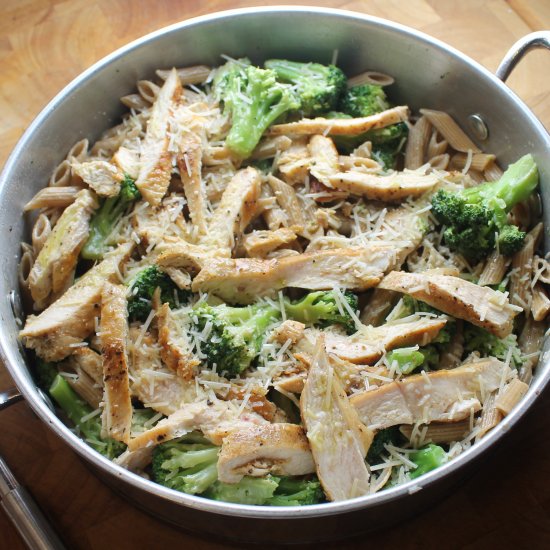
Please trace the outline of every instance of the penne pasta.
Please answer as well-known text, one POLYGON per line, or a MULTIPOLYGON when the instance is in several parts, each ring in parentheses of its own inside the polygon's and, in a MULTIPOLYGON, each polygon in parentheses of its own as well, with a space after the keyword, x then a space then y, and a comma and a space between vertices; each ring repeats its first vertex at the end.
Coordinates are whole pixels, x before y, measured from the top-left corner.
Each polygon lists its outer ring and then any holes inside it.
POLYGON ((84 138, 85 139, 80 140, 74 144, 69 151, 66 158, 71 162, 75 161, 82 162, 88 157, 88 153, 89 143, 88 139, 84 138))
POLYGON ((550 300, 546 291, 541 283, 537 283, 534 287, 532 291, 532 295, 531 312, 533 317, 535 321, 540 321, 544 320, 550 311, 550 300))
POLYGON ((462 320, 457 319, 455 323, 455 330, 451 338, 449 345, 445 351, 440 355, 439 368, 444 369, 452 369, 458 367, 461 363, 461 359, 464 352, 464 343, 463 324, 462 320))
MULTIPOLYGON (((198 65, 182 68, 177 68, 176 71, 182 85, 197 84, 202 84, 206 82, 212 72, 211 68, 205 65, 198 65)), ((157 70, 156 72, 157 76, 163 80, 163 81, 167 79, 170 73, 170 70, 157 70)))
POLYGON ((493 285, 497 285, 501 283, 505 275, 511 260, 508 258, 500 254, 495 250, 487 259, 478 281, 478 284, 482 286, 493 285))
POLYGON ((439 132, 454 150, 461 152, 468 153, 469 150, 473 153, 481 153, 480 149, 475 145, 448 113, 429 109, 420 109, 420 111, 439 132))
POLYGON ((34 253, 38 255, 49 236, 52 230, 49 218, 43 213, 38 216, 33 228, 31 235, 33 246, 34 253))
POLYGON ((132 94, 126 95, 120 98, 120 101, 127 107, 136 111, 142 111, 149 108, 152 104, 146 100, 139 94, 132 94))
POLYGON ((437 157, 446 153, 448 146, 448 142, 442 138, 441 134, 435 129, 433 129, 429 140, 427 146, 427 159, 430 160, 435 157, 437 157))
POLYGON ((482 179, 486 181, 485 173, 490 166, 495 163, 495 155, 489 154, 478 153, 470 155, 463 153, 455 153, 452 157, 450 165, 452 169, 463 170, 467 165, 469 170, 470 169, 476 170, 480 172, 484 172, 482 179))
POLYGON ((434 422, 423 427, 415 428, 415 426, 405 424, 400 426, 399 431, 414 444, 418 444, 422 445, 429 442, 438 443, 449 443, 462 440, 470 432, 470 424, 469 419, 457 422, 440 423, 434 422), (422 434, 422 442, 414 441, 414 434, 422 434))
POLYGON ((348 80, 348 87, 350 88, 356 86, 368 84, 369 85, 388 86, 394 83, 394 78, 386 74, 378 72, 372 71, 366 71, 349 79, 348 80))
POLYGON ((74 201, 77 194, 81 189, 80 187, 74 186, 57 187, 49 187, 41 189, 24 207, 24 211, 28 211, 43 208, 56 208, 61 207, 63 208, 69 205, 74 201))
POLYGON ((427 148, 431 133, 432 126, 426 116, 422 116, 410 129, 405 151, 405 168, 413 170, 418 168, 423 165, 425 161, 427 148))
POLYGON ((449 154, 445 153, 430 157, 429 163, 431 167, 437 170, 447 170, 448 166, 449 166, 450 158, 449 154))
POLYGON ((529 387, 528 384, 517 379, 513 379, 503 390, 498 396, 495 401, 495 407, 503 416, 507 416, 511 411, 527 393, 529 387))
POLYGON ((484 177, 485 181, 497 181, 501 177, 503 173, 499 166, 498 166, 496 162, 494 162, 485 169, 484 173, 484 177))
POLYGON ((72 174, 71 163, 67 160, 63 160, 57 167, 54 171, 49 181, 49 186, 54 187, 66 187, 71 185, 72 174))
POLYGON ((500 410, 495 407, 497 397, 496 393, 492 393, 485 401, 481 418, 476 436, 476 441, 478 441, 482 438, 502 420, 503 416, 500 410))
POLYGON ((150 104, 154 103, 159 93, 160 87, 152 82, 148 80, 142 80, 137 82, 137 89, 139 94, 144 100, 150 104))
POLYGON ((526 383, 530 383, 533 371, 538 363, 543 339, 545 331, 545 327, 544 323, 533 320, 531 316, 527 316, 523 329, 518 339, 518 343, 524 358, 523 364, 519 373, 519 379, 526 383))

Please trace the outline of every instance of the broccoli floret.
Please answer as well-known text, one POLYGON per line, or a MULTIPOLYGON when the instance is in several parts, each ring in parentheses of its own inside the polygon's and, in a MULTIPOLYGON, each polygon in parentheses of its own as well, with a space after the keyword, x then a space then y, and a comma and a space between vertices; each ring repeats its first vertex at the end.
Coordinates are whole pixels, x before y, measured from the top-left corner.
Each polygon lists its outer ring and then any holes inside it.
POLYGON ((58 369, 56 363, 51 362, 47 362, 36 356, 32 371, 34 380, 39 388, 44 392, 48 393, 58 373, 58 369))
POLYGON ((467 353, 478 351, 482 357, 494 357, 504 362, 510 353, 510 363, 512 367, 519 369, 523 365, 522 354, 518 344, 516 335, 512 333, 506 337, 501 339, 482 328, 469 324, 465 324, 464 329, 464 348, 467 353))
POLYGON ((170 308, 174 309, 186 303, 190 296, 190 292, 185 290, 179 289, 168 275, 160 270, 156 265, 146 267, 140 271, 129 284, 130 288, 130 295, 128 301, 128 313, 131 321, 138 320, 143 322, 147 319, 152 307, 151 300, 156 289, 160 287, 160 298, 162 303, 168 303, 170 308))
POLYGON ((263 69, 233 61, 223 66, 214 82, 214 90, 216 95, 223 104, 224 112, 231 115, 231 128, 226 139, 226 145, 237 157, 248 158, 256 146, 265 130, 276 120, 285 113, 299 108, 300 102, 293 88, 289 85, 277 82, 275 71, 263 69))
POLYGON ((405 348, 398 348, 386 354, 386 358, 389 365, 391 365, 396 362, 399 371, 404 374, 410 374, 417 368, 424 364, 425 358, 423 352, 415 347, 407 347, 405 348))
POLYGON ((278 484, 277 478, 270 476, 262 478, 256 478, 245 476, 239 483, 233 484, 229 484, 218 481, 212 485, 205 495, 208 498, 215 500, 240 504, 257 505, 263 505, 268 503, 273 496, 278 484))
POLYGON ((390 108, 390 104, 382 86, 365 84, 352 87, 346 90, 340 101, 339 110, 353 117, 363 117, 370 116, 390 108))
POLYGON ((114 459, 125 451, 126 447, 124 444, 111 438, 105 438, 101 436, 101 417, 97 415, 82 422, 82 418, 89 416, 94 410, 78 396, 63 377, 57 374, 49 390, 49 394, 64 412, 69 419, 74 423, 78 431, 86 442, 93 448, 100 453, 110 459, 114 459))
POLYGON ((315 476, 313 479, 308 479, 293 477, 281 477, 279 483, 274 495, 265 503, 272 506, 297 506, 317 504, 324 501, 324 494, 319 481, 315 476))
MULTIPOLYGON (((309 293, 302 299, 293 303, 286 299, 284 304, 286 315, 292 319, 306 324, 317 325, 324 327, 334 324, 341 324, 349 335, 356 332, 357 328, 354 320, 347 309, 341 304, 341 300, 337 299, 334 291, 318 291, 309 293)), ((345 301, 354 312, 358 310, 358 299, 356 295, 348 290, 343 293, 345 301)))
POLYGON ((280 314, 277 309, 267 305, 261 304, 245 307, 232 307, 224 304, 212 306, 200 301, 193 309, 192 323, 196 331, 201 332, 209 325, 209 335, 207 341, 201 343, 201 352, 205 354, 208 365, 216 367, 218 372, 226 372, 230 377, 234 377, 249 367, 259 353, 266 329, 280 314))
POLYGON ((489 182, 454 193, 441 189, 432 197, 432 211, 437 220, 446 227, 444 234, 445 243, 452 249, 460 253, 471 262, 478 262, 489 254, 495 247, 497 242, 501 253, 508 255, 513 254, 522 247, 526 234, 508 223, 507 214, 516 204, 528 198, 538 185, 538 171, 533 157, 528 153, 509 167, 497 182, 489 182), (494 234, 498 234, 497 240, 494 234))
POLYGON ((88 239, 81 251, 82 258, 90 260, 98 260, 102 259, 110 244, 109 239, 113 231, 122 217, 131 205, 136 201, 140 199, 141 195, 134 182, 127 174, 122 182, 119 194, 115 197, 108 198, 103 201, 100 207, 95 213, 90 223, 90 229, 88 239))
POLYGON ((404 439, 398 427, 398 425, 378 431, 375 435, 367 455, 366 459, 369 464, 374 464, 378 462, 381 456, 385 451, 384 445, 388 444, 397 445, 404 439))
POLYGON ((324 65, 317 63, 305 63, 276 59, 265 61, 266 68, 274 71, 279 81, 292 85, 296 90, 301 104, 300 109, 305 117, 317 116, 335 109, 342 95, 346 89, 347 80, 345 74, 337 67, 333 65, 324 65))
POLYGON ((409 454, 409 459, 417 465, 415 469, 410 471, 410 478, 415 479, 428 472, 440 466, 447 461, 447 456, 443 448, 434 444, 430 444, 414 452, 409 454))
POLYGON ((181 440, 175 440, 157 446, 153 451, 152 464, 153 477, 157 483, 176 490, 190 494, 198 494, 203 493, 213 484, 217 481, 217 464, 219 448, 210 444, 194 443, 187 443, 181 440))

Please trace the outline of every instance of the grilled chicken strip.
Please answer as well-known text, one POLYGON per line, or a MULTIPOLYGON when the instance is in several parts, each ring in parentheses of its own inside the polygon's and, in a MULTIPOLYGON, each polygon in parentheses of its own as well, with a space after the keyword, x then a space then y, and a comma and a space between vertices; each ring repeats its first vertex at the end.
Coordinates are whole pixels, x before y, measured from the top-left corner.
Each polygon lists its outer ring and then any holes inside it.
POLYGON ((252 425, 245 428, 232 431, 223 441, 218 461, 218 477, 220 481, 227 483, 238 483, 244 476, 261 477, 269 473, 277 475, 303 475, 315 472, 315 466, 306 436, 302 427, 296 424, 279 423, 275 424, 252 425))
POLYGON ((362 290, 375 286, 392 263, 392 247, 388 245, 373 244, 368 247, 316 251, 277 259, 264 260, 252 259, 231 259, 213 258, 203 268, 192 284, 192 291, 211 292, 228 302, 239 303, 249 303, 254 301, 260 296, 265 296, 285 287, 294 287, 315 290, 331 289, 336 286, 347 289, 362 290))
POLYGON ((436 175, 420 175, 413 173, 396 173, 386 176, 382 176, 353 171, 344 173, 338 173, 328 176, 328 185, 336 189, 348 192, 354 195, 363 196, 368 199, 389 202, 401 201, 410 197, 418 197, 433 188, 438 181, 436 175))
POLYGON ((331 177, 338 173, 340 169, 338 152, 331 138, 321 135, 315 135, 311 137, 308 146, 308 150, 311 158, 310 171, 311 175, 315 177, 320 182, 329 187, 333 187, 331 183, 331 177))
POLYGON ((331 135, 358 135, 372 129, 383 128, 390 125, 408 120, 409 111, 407 106, 399 106, 368 117, 345 119, 328 119, 319 117, 314 119, 303 119, 299 121, 290 123, 274 125, 267 132, 268 135, 310 135, 319 134, 326 135, 327 133, 331 135))
POLYGON ((201 178, 202 162, 202 141, 200 137, 197 133, 187 133, 182 140, 177 158, 180 175, 189 208, 189 213, 194 226, 196 226, 199 234, 205 234, 207 223, 207 202, 206 191, 201 178))
POLYGON ((185 380, 193 379, 196 368, 201 364, 192 351, 192 346, 187 333, 186 328, 187 324, 186 319, 188 316, 187 312, 171 310, 167 302, 157 309, 158 337, 158 341, 161 347, 161 358, 165 365, 185 380))
POLYGON ((321 335, 317 341, 312 364, 300 400, 301 415, 314 459, 319 479, 328 498, 333 501, 345 500, 367 494, 369 490, 369 473, 364 458, 372 441, 373 434, 360 421, 357 412, 351 405, 332 366, 329 362, 325 347, 324 339, 321 335))
POLYGON ((213 215, 208 228, 207 234, 201 239, 200 244, 207 249, 211 250, 216 256, 231 257, 231 252, 234 246, 235 238, 241 235, 246 227, 257 213, 257 202, 260 197, 261 185, 261 176, 257 169, 250 167, 238 172, 230 181, 222 196, 220 202, 213 215))
POLYGON ((127 310, 126 294, 127 290, 125 286, 106 283, 103 288, 101 298, 101 346, 103 366, 104 395, 103 393, 104 408, 102 418, 102 431, 108 436, 125 443, 129 441, 133 408, 132 407, 128 371, 127 343, 128 335, 127 310))
POLYGON ((147 202, 151 205, 155 206, 159 205, 169 186, 172 170, 172 156, 168 149, 170 140, 169 136, 170 122, 182 94, 182 86, 174 68, 164 83, 152 108, 141 150, 139 175, 136 181, 136 185, 147 202))
POLYGON ((248 257, 259 258, 264 258, 269 253, 285 244, 289 244, 296 240, 297 236, 293 230, 286 228, 280 228, 276 230, 259 230, 246 234, 243 238, 242 245, 248 257))
POLYGON ((75 174, 79 176, 88 186, 100 196, 107 197, 117 196, 120 191, 121 182, 124 178, 123 172, 117 166, 106 161, 94 160, 81 163, 77 162, 72 162, 72 168, 75 174))
POLYGON ((89 224, 92 213, 97 208, 98 204, 95 194, 87 190, 82 190, 77 194, 74 202, 65 209, 40 251, 32 268, 29 275, 29 286, 36 309, 40 310, 57 298, 67 289, 72 282, 79 254, 88 237, 89 231, 89 224))
POLYGON ((59 361, 70 355, 75 349, 75 345, 79 344, 94 331, 94 318, 99 315, 101 294, 104 284, 115 279, 118 273, 120 263, 127 258, 133 247, 132 243, 120 245, 115 251, 107 255, 103 261, 91 269, 72 286, 61 297, 38 316, 29 315, 24 329, 19 333, 26 347, 34 349, 39 357, 47 361, 59 361))
POLYGON ((510 304, 505 294, 495 291, 488 287, 483 287, 454 276, 426 273, 410 273, 394 271, 388 274, 380 283, 379 288, 396 291, 410 295, 450 315, 465 320, 483 328, 501 338, 505 337, 510 334, 513 328, 513 319, 519 310, 510 304))
POLYGON ((205 401, 186 404, 167 418, 160 421, 156 426, 132 439, 128 442, 128 448, 131 452, 144 447, 151 447, 182 436, 194 430, 199 430, 216 445, 221 445, 224 438, 236 429, 245 428, 252 424, 264 424, 268 422, 255 413, 246 412, 237 417, 237 408, 228 402, 220 401, 210 404, 205 401))
POLYGON ((385 352, 395 348, 416 345, 424 346, 431 342, 446 325, 446 319, 432 319, 426 318, 416 321, 387 324, 377 327, 365 326, 352 336, 346 336, 333 333, 326 333, 326 345, 327 351, 343 359, 356 364, 371 364, 377 361, 385 352))
POLYGON ((130 328, 130 337, 129 353, 130 363, 130 386, 132 395, 151 408, 167 416, 171 415, 187 403, 196 400, 196 391, 195 382, 185 380, 164 365, 161 360, 161 348, 148 332, 142 336, 138 328, 130 328), (140 340, 137 346, 138 337, 140 340))
POLYGON ((412 375, 401 380, 383 385, 377 389, 354 395, 349 401, 355 407, 362 421, 371 429, 378 430, 401 424, 429 423, 434 421, 443 422, 455 422, 463 419, 478 411, 485 396, 498 389, 501 383, 509 377, 511 370, 503 362, 490 358, 466 364, 451 370, 442 370, 420 375, 412 375))

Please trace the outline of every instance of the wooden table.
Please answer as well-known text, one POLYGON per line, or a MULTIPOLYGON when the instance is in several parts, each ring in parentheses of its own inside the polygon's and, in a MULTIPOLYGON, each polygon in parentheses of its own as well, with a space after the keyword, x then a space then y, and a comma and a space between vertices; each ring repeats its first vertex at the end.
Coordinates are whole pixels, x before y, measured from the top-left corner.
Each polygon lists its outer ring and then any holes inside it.
MULTIPOLYGON (((0 161, 1 165, 30 121, 56 92, 88 66, 116 48, 144 34, 183 19, 218 10, 262 4, 271 2, 223 0, 141 0, 3 0, 0 4, 0 161)), ((353 541, 325 546, 338 549, 372 548, 539 548, 550 547, 550 405, 541 401, 509 441, 481 466, 475 476, 425 514, 392 529, 353 541)), ((26 485, 49 516, 69 548, 133 550, 156 548, 220 549, 233 547, 179 531, 151 518, 124 501, 93 476, 80 460, 52 435, 23 402, 0 414, 0 450, 21 482, 26 485)), ((523 1, 519 0, 383 0, 347 1, 339 0, 310 2, 303 0, 299 3, 349 9, 382 17, 420 29, 453 45, 494 71, 507 49, 519 38, 531 31, 550 28, 550 2, 546 0, 523 1)), ((550 53, 539 51, 532 53, 510 78, 509 83, 550 129, 550 53)), ((0 549, 18 550, 25 547, 4 514, 0 512, 0 549)), ((11 385, 9 376, 0 364, 0 391, 11 385)))

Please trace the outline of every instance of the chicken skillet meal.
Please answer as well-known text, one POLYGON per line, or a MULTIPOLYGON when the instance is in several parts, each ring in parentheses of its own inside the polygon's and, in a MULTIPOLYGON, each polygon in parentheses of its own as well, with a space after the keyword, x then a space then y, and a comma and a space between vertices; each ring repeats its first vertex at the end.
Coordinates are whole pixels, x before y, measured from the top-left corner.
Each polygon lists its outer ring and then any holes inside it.
POLYGON ((19 276, 29 315, 19 336, 33 357, 35 379, 59 408, 60 413, 89 445, 118 464, 169 488, 222 501, 262 505, 302 505, 350 499, 412 480, 456 457, 498 424, 525 395, 539 356, 550 301, 544 284, 550 283, 550 268, 540 249, 541 233, 537 165, 529 154, 501 171, 494 155, 481 152, 447 113, 426 109, 412 115, 406 106, 392 106, 385 91, 393 79, 371 71, 349 79, 337 67, 269 59, 262 68, 230 58, 216 70, 203 66, 157 71, 158 81, 139 81, 137 93, 121 98, 130 111, 90 148, 87 139, 76 143, 49 182, 25 207, 37 213, 31 244, 24 244, 19 276))

